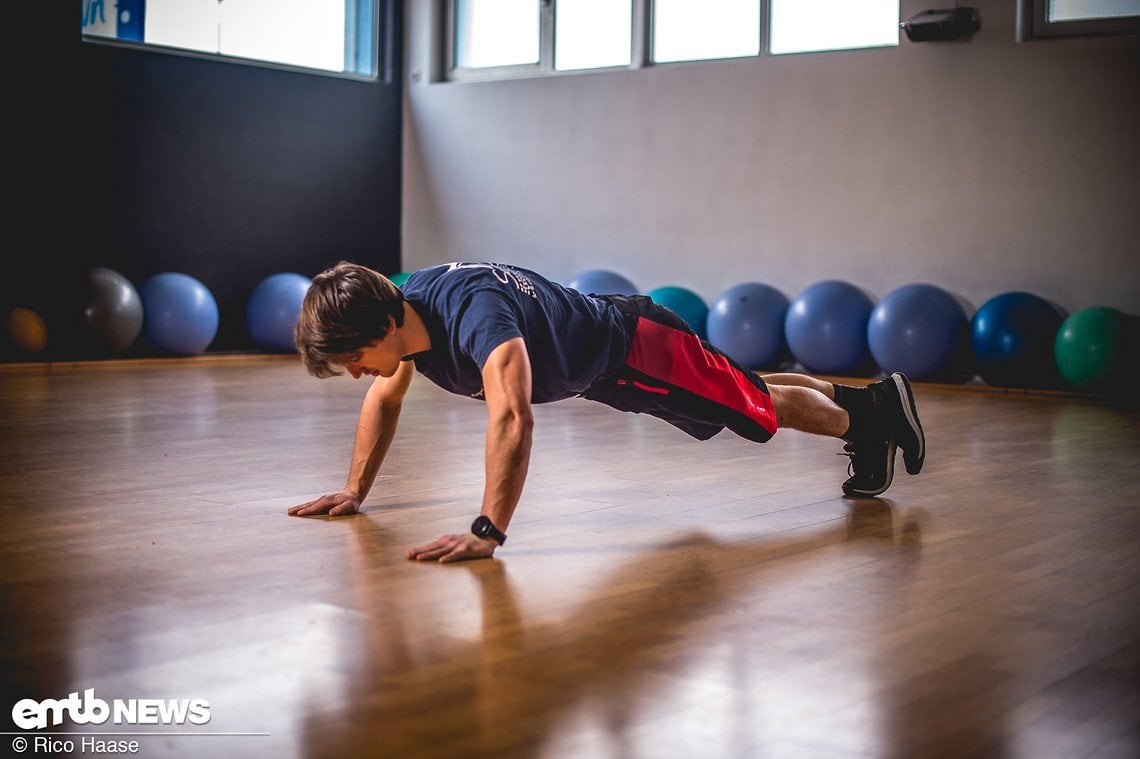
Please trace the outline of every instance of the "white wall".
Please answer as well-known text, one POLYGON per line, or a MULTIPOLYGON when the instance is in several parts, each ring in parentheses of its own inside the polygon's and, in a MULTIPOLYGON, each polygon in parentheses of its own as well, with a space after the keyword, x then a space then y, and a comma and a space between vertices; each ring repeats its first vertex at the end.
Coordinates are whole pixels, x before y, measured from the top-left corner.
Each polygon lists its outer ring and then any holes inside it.
MULTIPOLYGON (((1101 304, 1140 314, 1140 39, 1055 40, 1015 43, 1013 0, 977 0, 983 28, 970 42, 913 44, 904 37, 896 48, 658 66, 639 70, 477 83, 431 82, 432 26, 439 3, 411 0, 407 14, 403 240, 405 270, 457 259, 496 260, 531 267, 564 281, 583 269, 605 267, 628 275, 644 291, 663 285, 684 285, 710 300, 740 281, 765 281, 791 296, 820 279, 847 279, 877 298, 904 284, 927 281, 945 288, 974 306, 1007 289, 1035 292, 1069 311, 1101 304)), ((903 18, 934 5, 903 0, 903 18)))

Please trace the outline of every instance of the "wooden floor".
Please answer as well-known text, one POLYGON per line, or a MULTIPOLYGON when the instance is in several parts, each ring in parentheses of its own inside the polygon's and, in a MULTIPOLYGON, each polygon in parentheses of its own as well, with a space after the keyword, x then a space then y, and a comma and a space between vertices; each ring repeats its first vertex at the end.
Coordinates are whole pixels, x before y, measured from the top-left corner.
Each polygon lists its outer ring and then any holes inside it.
POLYGON ((532 473, 507 544, 494 560, 452 565, 408 563, 404 549, 467 526, 478 510, 482 481, 483 405, 441 392, 419 377, 414 384, 395 446, 362 515, 336 519, 287 517, 286 507, 342 486, 364 381, 312 379, 291 358, 0 369, 0 653, 6 689, 3 747, 23 736, 8 713, 17 699, 60 699, 91 688, 104 701, 205 699, 209 724, 64 724, 46 729, 79 748, 82 735, 132 731, 142 757, 524 757, 605 759, 759 757, 987 757, 1136 759, 1140 752, 1140 414, 1084 398, 983 393, 916 384, 929 450, 926 471, 914 478, 901 470, 884 499, 849 500, 839 492, 847 467, 836 442, 787 430, 762 447, 726 434, 701 444, 654 420, 578 400, 538 408, 532 473))

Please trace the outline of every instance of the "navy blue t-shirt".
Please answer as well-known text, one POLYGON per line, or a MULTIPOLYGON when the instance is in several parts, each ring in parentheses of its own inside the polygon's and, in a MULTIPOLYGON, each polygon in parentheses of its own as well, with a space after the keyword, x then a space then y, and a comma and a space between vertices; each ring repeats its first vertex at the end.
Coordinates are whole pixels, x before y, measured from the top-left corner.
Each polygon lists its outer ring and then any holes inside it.
POLYGON ((424 321, 431 339, 431 350, 413 356, 418 371, 447 391, 483 399, 482 369, 491 352, 505 341, 521 336, 526 344, 532 366, 532 403, 544 403, 576 396, 600 378, 620 369, 631 341, 622 314, 611 303, 567 288, 524 268, 492 263, 454 263, 432 267, 413 273, 402 287, 406 299, 424 321))

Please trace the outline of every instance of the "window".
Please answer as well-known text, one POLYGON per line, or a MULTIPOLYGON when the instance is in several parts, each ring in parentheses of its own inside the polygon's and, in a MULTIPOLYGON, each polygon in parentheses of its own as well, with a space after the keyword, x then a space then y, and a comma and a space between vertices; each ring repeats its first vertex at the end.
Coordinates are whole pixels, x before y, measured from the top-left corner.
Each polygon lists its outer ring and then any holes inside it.
POLYGON ((899 42, 899 0, 863 0, 859 3, 848 0, 771 0, 769 53, 776 54, 797 53, 888 46, 897 46, 899 42))
POLYGON ((1017 39, 1021 41, 1037 38, 1105 35, 1131 35, 1140 34, 1140 0, 1018 0, 1018 22, 1017 39))
POLYGON ((632 0, 559 0, 555 7, 554 65, 556 70, 573 70, 630 65, 632 61, 632 0))
POLYGON ((653 61, 658 62, 669 62, 758 56, 760 49, 760 0, 656 0, 653 5, 653 61))
POLYGON ((899 45, 899 0, 449 0, 443 5, 448 9, 446 55, 448 78, 460 80, 547 75, 563 72, 644 66, 687 61, 760 57, 764 32, 770 40, 769 53, 780 54, 899 45))
POLYGON ((525 64, 539 64, 541 11, 537 0, 455 0, 455 64, 462 68, 485 68, 525 64))
POLYGON ((81 29, 85 40, 148 45, 160 49, 192 52, 222 57, 371 77, 376 75, 377 0, 201 0, 83 0, 81 29))

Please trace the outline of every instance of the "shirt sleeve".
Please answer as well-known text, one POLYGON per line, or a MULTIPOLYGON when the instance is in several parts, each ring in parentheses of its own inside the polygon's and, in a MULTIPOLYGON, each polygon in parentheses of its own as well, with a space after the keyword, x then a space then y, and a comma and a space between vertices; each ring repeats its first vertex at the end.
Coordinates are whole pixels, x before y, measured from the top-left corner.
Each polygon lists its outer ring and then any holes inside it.
POLYGON ((473 293, 468 304, 459 317, 456 331, 459 349, 473 360, 481 371, 492 351, 503 343, 516 337, 525 336, 522 329, 521 318, 510 298, 500 291, 484 289, 473 293))

